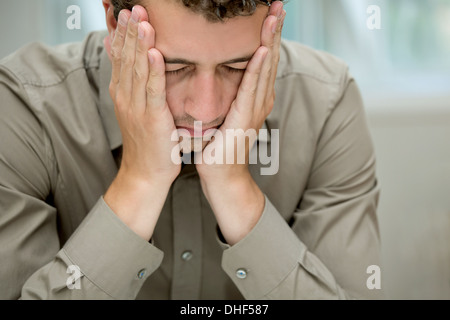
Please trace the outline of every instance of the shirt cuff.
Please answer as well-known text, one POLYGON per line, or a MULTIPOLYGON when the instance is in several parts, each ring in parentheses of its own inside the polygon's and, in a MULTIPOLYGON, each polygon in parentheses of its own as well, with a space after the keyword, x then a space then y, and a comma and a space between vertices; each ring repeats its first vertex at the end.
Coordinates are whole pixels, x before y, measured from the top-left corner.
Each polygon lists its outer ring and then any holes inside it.
POLYGON ((163 257, 163 252, 136 234, 123 223, 109 207, 102 197, 63 247, 65 252, 74 265, 78 266, 82 274, 102 290, 115 299, 135 299, 145 281, 161 264, 163 257))
POLYGON ((298 266, 302 256, 306 253, 306 248, 289 226, 266 196, 265 197, 265 207, 263 213, 255 227, 240 241, 233 246, 223 243, 217 235, 217 241, 224 250, 222 258, 222 268, 229 276, 246 299, 259 299, 265 296, 276 287, 298 266))

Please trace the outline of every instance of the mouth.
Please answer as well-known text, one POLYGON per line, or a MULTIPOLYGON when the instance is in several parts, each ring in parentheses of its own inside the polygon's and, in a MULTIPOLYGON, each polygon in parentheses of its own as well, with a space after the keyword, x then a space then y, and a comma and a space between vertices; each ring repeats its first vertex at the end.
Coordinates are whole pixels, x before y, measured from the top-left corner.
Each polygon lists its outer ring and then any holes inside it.
POLYGON ((214 135, 218 128, 218 126, 205 129, 202 126, 193 128, 189 127, 178 126, 176 127, 180 136, 186 136, 186 133, 189 133, 190 137, 193 138, 197 138, 208 137, 214 135))

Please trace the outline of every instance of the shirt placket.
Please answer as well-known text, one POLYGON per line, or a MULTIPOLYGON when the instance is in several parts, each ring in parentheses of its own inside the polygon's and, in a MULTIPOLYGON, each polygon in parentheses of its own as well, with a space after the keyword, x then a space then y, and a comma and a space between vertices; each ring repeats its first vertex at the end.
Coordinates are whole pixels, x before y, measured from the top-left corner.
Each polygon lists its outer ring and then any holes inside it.
POLYGON ((171 290, 171 298, 177 300, 192 299, 196 299, 200 298, 202 257, 202 231, 201 208, 201 188, 198 176, 192 167, 185 167, 182 173, 173 185, 172 209, 173 211, 173 235, 174 240, 173 245, 173 274, 171 290))

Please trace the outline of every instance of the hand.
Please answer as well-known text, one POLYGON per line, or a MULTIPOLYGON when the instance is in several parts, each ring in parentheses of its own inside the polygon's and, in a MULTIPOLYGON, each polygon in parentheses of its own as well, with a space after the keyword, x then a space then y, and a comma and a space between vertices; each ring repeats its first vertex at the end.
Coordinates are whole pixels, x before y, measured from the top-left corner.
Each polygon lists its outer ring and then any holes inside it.
POLYGON ((173 117, 166 102, 165 85, 165 63, 162 55, 155 47, 155 32, 149 22, 146 10, 140 6, 134 6, 132 13, 126 9, 120 13, 116 30, 111 41, 105 40, 107 49, 112 61, 112 76, 110 86, 110 93, 114 103, 116 116, 119 124, 123 139, 123 153, 121 165, 117 176, 105 196, 105 200, 111 208, 123 221, 144 238, 150 238, 166 197, 170 186, 181 170, 181 165, 173 162, 170 155, 177 146, 177 142, 171 142, 171 135, 176 129, 173 117))
POLYGON ((203 190, 215 214, 223 235, 229 244, 235 243, 244 237, 254 226, 261 216, 264 206, 264 196, 252 178, 248 169, 250 149, 256 137, 249 143, 242 145, 236 144, 234 139, 226 139, 226 130, 231 129, 242 129, 244 133, 248 130, 257 133, 272 110, 275 98, 275 82, 280 53, 281 33, 286 13, 281 2, 275 0, 270 9, 269 14, 263 25, 261 39, 261 46, 256 52, 248 65, 236 97, 223 124, 216 133, 213 140, 206 146, 204 152, 195 156, 202 157, 201 161, 197 158, 195 162, 203 190), (208 147, 217 150, 222 150, 223 158, 222 164, 214 164, 208 157, 208 147), (227 161, 226 154, 229 149, 234 150, 235 157, 233 163, 227 161), (239 163, 237 157, 240 153, 245 155, 245 163, 239 163))
POLYGON ((148 181, 155 181, 170 185, 179 173, 181 166, 171 161, 171 152, 178 142, 171 142, 171 135, 176 129, 173 118, 166 101, 165 88, 165 67, 164 60, 160 52, 154 48, 155 40, 155 31, 147 21, 148 17, 144 7, 137 6, 132 10, 139 22, 129 18, 126 11, 122 12, 120 18, 128 18, 128 27, 118 22, 118 28, 112 43, 111 53, 113 66, 112 77, 110 85, 110 93, 115 105, 115 110, 123 138, 123 153, 121 170, 137 179, 148 181))

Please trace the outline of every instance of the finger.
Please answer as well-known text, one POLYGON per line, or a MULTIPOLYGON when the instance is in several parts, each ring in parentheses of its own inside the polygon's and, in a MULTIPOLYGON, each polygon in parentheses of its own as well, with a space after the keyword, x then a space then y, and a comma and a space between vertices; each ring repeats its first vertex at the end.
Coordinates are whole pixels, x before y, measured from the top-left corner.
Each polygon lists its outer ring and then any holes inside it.
POLYGON ((255 53, 248 65, 245 73, 242 80, 234 103, 234 107, 238 109, 237 111, 242 114, 246 114, 247 116, 251 117, 253 113, 256 97, 260 88, 258 88, 258 83, 261 75, 263 63, 266 58, 268 54, 268 48, 261 46, 255 53))
POLYGON ((146 110, 151 112, 152 110, 166 107, 166 89, 165 66, 165 62, 163 56, 157 49, 153 48, 148 51, 148 57, 150 64, 150 70, 147 84, 146 88, 147 98, 147 108, 146 110))
POLYGON ((125 42, 122 50, 121 61, 121 67, 118 91, 118 95, 130 96, 132 92, 133 80, 133 73, 136 54, 137 41, 138 37, 138 26, 141 18, 140 14, 141 8, 137 6, 134 6, 128 23, 126 34, 125 42))
POLYGON ((132 103, 135 109, 142 112, 145 111, 146 105, 146 90, 149 74, 149 62, 148 51, 155 46, 155 32, 151 25, 148 22, 144 21, 138 24, 138 36, 136 53, 133 76, 133 84, 132 103))
POLYGON ((138 10, 139 15, 140 19, 139 21, 145 21, 149 22, 148 12, 147 11, 144 7, 140 5, 136 5, 135 7, 136 9, 134 10, 138 10))
POLYGON ((279 56, 279 48, 277 48, 275 44, 276 32, 279 22, 278 18, 273 15, 269 15, 264 22, 261 35, 261 44, 269 49, 268 55, 262 67, 262 70, 258 85, 262 89, 258 91, 255 101, 255 107, 262 111, 265 106, 266 108, 266 103, 271 96, 274 96, 274 84, 276 77, 277 68, 279 56))
POLYGON ((268 84, 271 90, 267 90, 267 96, 269 99, 269 95, 274 95, 273 91, 275 85, 278 67, 280 59, 280 51, 282 31, 286 14, 286 10, 282 10, 281 16, 278 19, 277 30, 275 34, 272 52, 272 66, 269 83, 268 84))
MULTIPOLYGON (((277 69, 280 58, 280 49, 282 28, 286 12, 280 4, 273 12, 271 12, 279 16, 271 15, 269 16, 264 23, 261 38, 262 45, 267 46, 270 50, 268 60, 267 58, 263 69, 263 73, 267 77, 261 77, 260 86, 266 88, 266 94, 257 98, 256 105, 263 106, 269 106, 268 102, 274 99, 275 95, 274 92, 275 80, 276 82, 277 69)), ((273 100, 271 104, 273 105, 273 100)))
POLYGON ((272 4, 267 18, 263 27, 261 38, 262 40, 262 45, 268 47, 275 52, 272 58, 274 61, 277 60, 277 56, 278 50, 280 46, 281 41, 282 29, 286 12, 284 9, 283 3, 279 1, 272 2, 272 4))
POLYGON ((279 48, 281 43, 282 36, 282 32, 286 15, 286 11, 284 10, 282 10, 282 12, 280 16, 278 18, 278 24, 276 28, 275 35, 274 47, 279 48))
POLYGON ((283 8, 283 4, 279 1, 277 1, 272 5, 268 16, 264 22, 261 37, 261 42, 263 46, 266 46, 273 52, 272 57, 274 63, 279 57, 279 48, 281 43, 282 29, 286 12, 283 8))
POLYGON ((110 53, 111 57, 112 67, 111 86, 110 87, 111 93, 114 93, 120 78, 121 64, 121 57, 124 44, 128 21, 131 14, 128 10, 122 10, 119 15, 116 29, 114 32, 114 36, 112 40, 110 53))
POLYGON ((273 1, 270 7, 270 9, 268 15, 272 15, 276 17, 279 17, 282 13, 284 6, 283 2, 279 1, 273 1))
POLYGON ((278 52, 278 48, 276 48, 275 43, 275 35, 273 32, 274 28, 276 28, 278 24, 278 20, 276 16, 270 15, 264 22, 261 35, 261 45, 266 47, 269 49, 268 56, 264 64, 262 72, 263 74, 270 75, 272 70, 273 66, 276 62, 278 52))
POLYGON ((111 50, 112 45, 111 43, 114 36, 114 32, 113 30, 109 36, 109 34, 105 37, 103 41, 104 47, 108 56, 110 60, 111 61, 112 61, 111 50))

